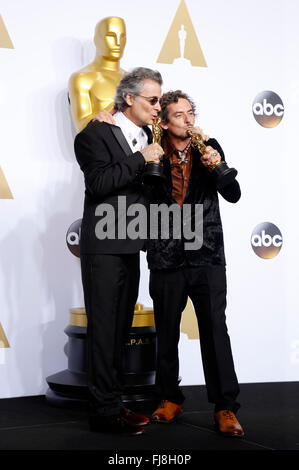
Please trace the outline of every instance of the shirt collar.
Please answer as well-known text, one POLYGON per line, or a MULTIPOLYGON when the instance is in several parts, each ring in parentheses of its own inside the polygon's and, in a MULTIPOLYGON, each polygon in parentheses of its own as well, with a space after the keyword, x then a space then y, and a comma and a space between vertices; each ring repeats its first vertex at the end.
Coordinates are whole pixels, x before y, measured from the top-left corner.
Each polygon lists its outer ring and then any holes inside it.
POLYGON ((119 112, 115 113, 113 117, 116 123, 127 135, 131 135, 132 137, 133 138, 137 138, 140 134, 144 132, 142 128, 138 126, 125 116, 122 112, 118 111, 119 112))
MULTIPOLYGON (((164 158, 167 159, 169 158, 170 162, 173 163, 178 161, 179 152, 178 151, 171 142, 168 136, 169 135, 165 135, 164 140, 165 138, 163 147, 164 149, 164 158)), ((187 152, 187 154, 190 158, 191 154, 191 146, 190 146, 187 152)))

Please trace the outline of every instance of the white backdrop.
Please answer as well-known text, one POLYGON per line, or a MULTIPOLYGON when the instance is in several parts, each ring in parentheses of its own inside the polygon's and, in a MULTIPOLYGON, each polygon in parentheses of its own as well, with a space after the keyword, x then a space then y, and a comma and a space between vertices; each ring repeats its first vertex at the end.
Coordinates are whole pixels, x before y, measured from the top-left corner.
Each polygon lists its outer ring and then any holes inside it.
MULTIPOLYGON (((237 205, 221 202, 227 260, 228 288, 227 319, 239 382, 297 381, 299 365, 298 239, 299 228, 297 210, 298 152, 294 141, 298 126, 299 86, 298 25, 299 4, 297 0, 251 0, 247 2, 236 0, 185 0, 208 67, 185 67, 156 63, 159 54, 181 0, 153 0, 147 5, 135 0, 107 2, 100 0, 63 0, 52 2, 33 0, 0 0, 0 12, 15 49, 0 48, 1 75, 0 80, 1 123, 0 164, 15 199, 0 199, 0 319, 11 348, 0 348, 0 398, 41 394, 47 389, 45 377, 68 367, 64 349, 67 338, 63 331, 69 322, 69 308, 83 306, 79 261, 66 248, 65 235, 71 223, 82 216, 83 194, 83 178, 75 159, 73 149, 74 130, 71 121, 67 99, 68 76, 93 60, 95 52, 92 40, 95 24, 107 15, 124 17, 127 29, 127 43, 121 65, 126 71, 138 65, 158 69, 164 77, 164 90, 182 88, 194 98, 198 106, 200 126, 211 136, 215 136, 224 149, 229 165, 238 168, 243 197, 237 205), (252 251, 250 240, 252 231, 260 222, 272 222, 282 231, 283 245, 279 254, 273 259, 261 259, 252 251), (261 127, 254 118, 251 110, 254 97, 264 90, 271 90, 279 95, 284 105, 284 116, 279 125, 272 128, 261 127)), ((191 340, 182 332, 180 344, 181 384, 204 384, 198 340, 191 340)), ((139 302, 151 307, 146 262, 143 257, 139 302)))

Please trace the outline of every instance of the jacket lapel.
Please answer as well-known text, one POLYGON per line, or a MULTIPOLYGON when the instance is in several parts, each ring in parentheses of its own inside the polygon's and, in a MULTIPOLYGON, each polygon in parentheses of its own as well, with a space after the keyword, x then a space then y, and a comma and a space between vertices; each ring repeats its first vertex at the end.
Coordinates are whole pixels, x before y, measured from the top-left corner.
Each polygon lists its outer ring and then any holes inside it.
POLYGON ((199 192, 201 195, 201 199, 204 194, 208 178, 207 170, 205 169, 200 160, 201 154, 196 150, 192 150, 192 167, 188 186, 184 202, 192 201, 196 192, 199 192))
POLYGON ((164 193, 166 193, 169 200, 171 200, 175 203, 175 199, 172 196, 172 189, 173 185, 172 184, 172 180, 171 167, 169 158, 167 158, 163 160, 163 170, 165 178, 162 183, 160 187, 164 189, 164 193))
POLYGON ((148 144, 151 144, 153 141, 153 135, 149 127, 148 126, 144 126, 142 127, 144 131, 147 135, 148 139, 148 144))
POLYGON ((116 126, 110 126, 110 128, 118 142, 121 147, 127 156, 132 155, 133 152, 132 151, 123 133, 122 132, 120 127, 116 126))
MULTIPOLYGON (((111 126, 110 128, 118 142, 124 151, 127 156, 132 155, 133 153, 123 133, 122 132, 120 127, 116 126, 111 126)), ((144 126, 143 129, 147 135, 148 139, 148 144, 152 144, 153 138, 152 133, 148 126, 144 126)))

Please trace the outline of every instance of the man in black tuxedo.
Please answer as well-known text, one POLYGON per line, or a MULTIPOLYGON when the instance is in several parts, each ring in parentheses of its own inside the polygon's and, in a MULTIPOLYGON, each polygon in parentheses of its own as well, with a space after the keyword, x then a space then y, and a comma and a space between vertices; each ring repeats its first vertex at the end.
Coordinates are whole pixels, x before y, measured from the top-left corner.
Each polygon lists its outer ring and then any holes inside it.
POLYGON ((84 176, 86 189, 85 193, 84 212, 81 230, 80 254, 85 304, 88 321, 87 335, 88 355, 88 385, 90 394, 91 412, 89 420, 91 430, 114 432, 124 434, 141 434, 144 430, 142 426, 148 423, 148 418, 133 413, 125 408, 121 401, 122 383, 121 379, 123 348, 131 326, 138 294, 139 278, 139 252, 144 246, 145 241, 139 238, 130 240, 127 233, 127 228, 132 217, 127 216, 127 208, 133 204, 147 204, 140 178, 147 161, 158 161, 163 151, 159 144, 152 143, 152 135, 147 125, 151 125, 159 113, 162 79, 160 73, 146 68, 137 68, 124 76, 116 90, 114 119, 116 126, 96 120, 92 121, 75 137, 75 154, 84 176), (112 221, 107 219, 108 212, 114 214, 112 221))
MULTIPOLYGON (((214 419, 220 432, 227 436, 242 436, 244 432, 235 415, 240 405, 236 401, 239 391, 237 378, 235 373, 229 337, 227 331, 225 312, 226 304, 226 279, 223 234, 218 201, 218 192, 229 202, 237 202, 241 194, 238 182, 234 179, 217 191, 214 168, 221 160, 225 161, 224 153, 216 140, 207 138, 205 151, 202 155, 197 148, 192 148, 189 132, 201 133, 200 129, 194 128, 195 116, 195 105, 187 95, 179 90, 163 94, 161 101, 161 126, 164 132, 161 144, 164 150, 164 157, 163 161, 165 180, 162 185, 152 188, 152 203, 181 208, 183 215, 186 208, 190 209, 190 216, 182 225, 182 237, 172 236, 165 238, 161 229, 158 238, 150 237, 147 243, 147 257, 150 270, 150 293, 153 299, 158 349, 157 358, 156 387, 161 403, 152 415, 152 419, 157 422, 170 423, 182 410, 184 396, 178 385, 179 363, 178 354, 181 314, 185 307, 189 296, 193 303, 198 322, 203 365, 209 401, 215 404, 214 419), (197 236, 203 226, 203 231, 200 243, 187 243, 184 229, 185 223, 190 224, 189 231, 197 236), (202 207, 202 226, 196 222, 202 207)), ((174 222, 169 232, 177 228, 174 222)))

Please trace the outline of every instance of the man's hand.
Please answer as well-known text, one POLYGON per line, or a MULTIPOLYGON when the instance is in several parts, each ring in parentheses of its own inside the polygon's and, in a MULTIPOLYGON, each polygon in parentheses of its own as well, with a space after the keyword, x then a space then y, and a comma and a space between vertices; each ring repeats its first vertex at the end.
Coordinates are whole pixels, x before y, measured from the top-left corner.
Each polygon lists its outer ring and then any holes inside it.
POLYGON ((221 156, 220 156, 219 152, 218 152, 210 146, 207 146, 205 151, 203 155, 202 155, 200 159, 203 164, 208 170, 212 171, 215 167, 221 160, 221 156))
POLYGON ((157 143, 153 143, 141 150, 142 155, 143 155, 146 162, 152 162, 159 163, 160 159, 158 158, 164 154, 164 152, 161 146, 157 143))
POLYGON ((201 136, 204 141, 210 140, 209 139, 210 137, 208 135, 204 134, 204 132, 201 128, 197 127, 192 127, 194 128, 190 129, 193 133, 198 134, 201 136))
POLYGON ((112 114, 106 110, 103 110, 97 114, 92 121, 97 120, 100 122, 105 122, 114 125, 116 125, 116 123, 114 119, 112 114))

